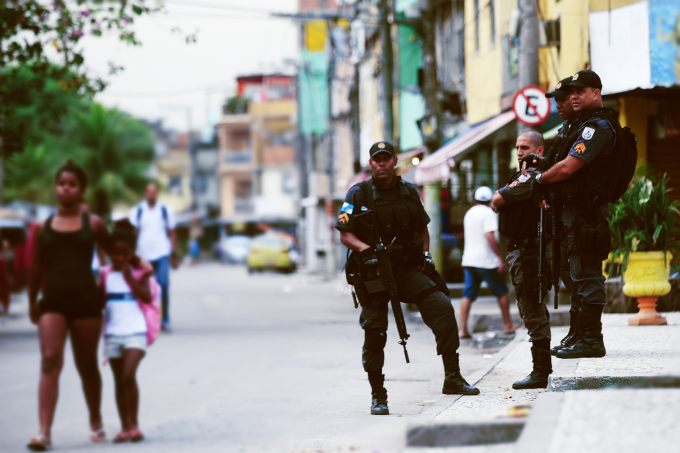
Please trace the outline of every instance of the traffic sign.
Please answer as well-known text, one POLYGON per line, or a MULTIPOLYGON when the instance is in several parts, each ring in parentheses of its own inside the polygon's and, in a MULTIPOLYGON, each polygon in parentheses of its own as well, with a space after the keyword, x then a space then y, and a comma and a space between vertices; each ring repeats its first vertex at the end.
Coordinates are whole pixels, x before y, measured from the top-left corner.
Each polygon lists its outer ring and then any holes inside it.
POLYGON ((513 100, 513 110, 518 121, 527 126, 536 126, 544 122, 548 117, 550 113, 550 100, 545 97, 545 91, 536 86, 530 85, 519 90, 516 94, 513 100))

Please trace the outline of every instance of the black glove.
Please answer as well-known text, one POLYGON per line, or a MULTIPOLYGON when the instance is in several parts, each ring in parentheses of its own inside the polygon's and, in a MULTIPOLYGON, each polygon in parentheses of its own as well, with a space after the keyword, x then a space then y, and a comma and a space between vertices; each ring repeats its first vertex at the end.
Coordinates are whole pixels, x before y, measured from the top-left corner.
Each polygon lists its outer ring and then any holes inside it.
POLYGON ((376 273, 378 266, 378 260, 374 250, 371 248, 369 248, 359 253, 359 255, 363 263, 365 271, 371 273, 376 273))
POLYGON ((435 271, 435 263, 430 252, 426 251, 425 253, 424 251, 424 260, 423 265, 424 269, 428 272, 432 272, 435 271))
POLYGON ((535 205, 539 205, 542 201, 547 199, 546 196, 549 190, 549 185, 543 184, 540 183, 539 178, 535 178, 531 180, 530 193, 535 205))
POLYGON ((520 161, 520 171, 523 167, 523 164, 526 163, 526 168, 530 168, 531 167, 536 168, 540 168, 540 163, 542 159, 541 157, 536 154, 532 153, 523 157, 520 161))

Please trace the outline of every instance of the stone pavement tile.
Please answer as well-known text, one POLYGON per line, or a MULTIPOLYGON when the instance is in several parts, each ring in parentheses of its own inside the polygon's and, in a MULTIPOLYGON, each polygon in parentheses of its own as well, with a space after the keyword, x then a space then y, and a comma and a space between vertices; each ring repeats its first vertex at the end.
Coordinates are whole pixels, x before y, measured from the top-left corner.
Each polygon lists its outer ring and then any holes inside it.
POLYGON ((680 389, 606 389, 604 390, 588 390, 566 393, 557 424, 548 449, 541 450, 550 453, 637 453, 642 452, 669 453, 678 451, 680 444, 680 431, 677 424, 677 409, 680 405, 680 389))
MULTIPOLYGON (((459 399, 451 406, 437 416, 435 420, 443 420, 449 417, 457 417, 502 408, 508 409, 513 406, 531 404, 539 394, 545 392, 545 389, 525 390, 512 390, 512 385, 515 381, 520 380, 527 376, 532 370, 532 362, 530 348, 532 344, 525 339, 518 344, 502 361, 495 366, 493 370, 482 379, 477 385, 481 392, 480 395, 463 397, 459 399)), ((554 336, 556 331, 566 333, 566 328, 553 329, 554 336)))

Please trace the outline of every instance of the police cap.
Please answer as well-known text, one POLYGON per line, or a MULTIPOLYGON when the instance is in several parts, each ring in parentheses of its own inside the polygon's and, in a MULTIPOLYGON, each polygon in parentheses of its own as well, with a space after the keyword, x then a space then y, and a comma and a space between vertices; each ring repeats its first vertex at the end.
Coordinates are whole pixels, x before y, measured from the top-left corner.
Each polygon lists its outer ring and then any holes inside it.
POLYGON ((558 83, 553 91, 546 93, 545 97, 547 98, 560 97, 564 97, 570 95, 570 90, 568 86, 567 87, 568 83, 572 81, 573 77, 571 76, 561 80, 558 83))
POLYGON ((377 142, 372 145, 369 152, 371 158, 373 158, 376 154, 384 152, 388 153, 394 157, 395 155, 395 151, 393 146, 390 142, 382 141, 381 142, 377 142))
POLYGON ((568 83, 569 86, 576 87, 590 87, 602 90, 602 85, 600 77, 592 70, 583 70, 578 72, 572 76, 572 81, 568 83))

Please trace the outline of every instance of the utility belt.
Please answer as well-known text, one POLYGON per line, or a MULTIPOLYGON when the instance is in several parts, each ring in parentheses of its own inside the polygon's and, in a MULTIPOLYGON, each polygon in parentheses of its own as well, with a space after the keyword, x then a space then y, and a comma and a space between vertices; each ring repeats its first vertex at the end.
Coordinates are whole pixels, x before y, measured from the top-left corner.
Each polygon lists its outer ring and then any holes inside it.
POLYGON ((577 253, 582 260, 594 262, 606 260, 611 250, 611 234, 608 222, 603 211, 602 206, 595 206, 590 209, 583 209, 579 206, 572 204, 565 204, 562 209, 562 221, 564 225, 563 234, 567 241, 569 251, 577 253))
POLYGON ((534 248, 538 249, 539 245, 539 241, 538 238, 529 238, 525 239, 518 239, 520 240, 511 239, 508 243, 508 252, 512 252, 519 249, 526 248, 534 248))

